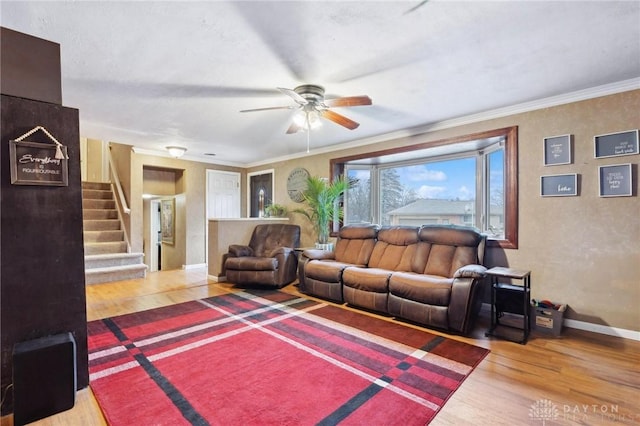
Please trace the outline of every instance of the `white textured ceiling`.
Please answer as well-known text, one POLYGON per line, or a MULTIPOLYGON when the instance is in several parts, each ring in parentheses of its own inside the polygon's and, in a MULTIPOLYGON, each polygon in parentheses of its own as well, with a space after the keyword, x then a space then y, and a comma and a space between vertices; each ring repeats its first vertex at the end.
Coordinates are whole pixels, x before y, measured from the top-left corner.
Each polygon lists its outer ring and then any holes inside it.
POLYGON ((291 105, 295 103, 276 89, 308 83, 324 85, 328 97, 369 94, 374 105, 334 109, 362 124, 353 132, 326 120, 322 128, 311 133, 311 150, 323 148, 477 113, 640 77, 640 1, 583 1, 470 1, 369 1, 153 2, 145 1, 15 2, 1 1, 1 25, 61 44, 64 105, 79 108, 81 136, 133 145, 141 149, 163 152, 166 145, 185 145, 191 158, 214 152, 213 162, 247 165, 306 153, 306 133, 286 134, 293 112, 286 110, 239 113, 243 109, 291 105))

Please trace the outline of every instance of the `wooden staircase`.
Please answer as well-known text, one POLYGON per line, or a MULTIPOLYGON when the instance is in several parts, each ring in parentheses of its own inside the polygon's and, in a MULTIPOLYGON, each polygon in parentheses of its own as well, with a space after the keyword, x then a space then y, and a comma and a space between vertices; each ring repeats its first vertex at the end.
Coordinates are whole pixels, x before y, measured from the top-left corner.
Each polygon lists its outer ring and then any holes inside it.
POLYGON ((110 184, 106 183, 83 182, 83 215, 85 263, 85 278, 86 284, 93 284, 137 278, 142 278, 146 276, 147 266, 143 263, 144 253, 129 253, 127 246, 110 184))

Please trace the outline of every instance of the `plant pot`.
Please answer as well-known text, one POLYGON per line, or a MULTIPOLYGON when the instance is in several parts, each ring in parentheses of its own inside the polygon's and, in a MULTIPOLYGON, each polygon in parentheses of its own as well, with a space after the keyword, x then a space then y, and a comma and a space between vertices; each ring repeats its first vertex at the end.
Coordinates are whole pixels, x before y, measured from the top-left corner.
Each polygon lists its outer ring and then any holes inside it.
POLYGON ((317 243, 316 241, 315 246, 315 248, 318 249, 329 251, 333 251, 334 247, 334 243, 317 243))

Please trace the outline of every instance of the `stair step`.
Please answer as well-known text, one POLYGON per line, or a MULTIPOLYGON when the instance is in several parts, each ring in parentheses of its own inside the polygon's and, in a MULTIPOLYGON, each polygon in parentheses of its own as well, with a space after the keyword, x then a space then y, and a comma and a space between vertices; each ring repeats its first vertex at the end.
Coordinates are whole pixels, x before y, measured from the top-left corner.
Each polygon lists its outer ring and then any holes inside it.
POLYGON ((113 209, 108 210, 104 209, 83 209, 83 220, 91 220, 114 219, 118 219, 118 214, 117 210, 113 209))
POLYGON ((117 219, 106 219, 104 220, 83 220, 83 227, 85 231, 115 230, 120 230, 120 221, 117 219))
POLYGON ((114 253, 126 253, 127 249, 127 244, 123 241, 121 242, 99 242, 89 243, 85 242, 84 246, 85 250, 85 255, 105 254, 114 253))
POLYGON ((104 190, 109 191, 111 188, 111 184, 108 182, 88 182, 84 181, 83 183, 82 181, 82 189, 89 189, 104 190))
POLYGON ((85 281, 86 285, 140 278, 146 277, 147 266, 143 263, 144 253, 127 253, 127 247, 112 192, 110 183, 82 182, 83 208, 84 245, 85 255, 85 281))
POLYGON ((113 199, 113 195, 110 189, 109 190, 87 189, 83 189, 82 192, 82 198, 85 199, 113 199))
POLYGON ((117 253, 113 254, 85 255, 85 269, 86 271, 94 269, 123 266, 136 265, 143 264, 144 254, 142 253, 117 253))
POLYGON ((89 199, 83 198, 82 203, 83 208, 88 210, 93 209, 107 209, 112 210, 116 208, 115 200, 109 199, 89 199))
POLYGON ((120 230, 106 230, 86 231, 86 229, 83 233, 85 243, 96 242, 119 242, 124 241, 124 231, 120 230))
POLYGON ((107 282, 119 281, 139 278, 143 278, 146 276, 147 266, 143 264, 136 264, 138 265, 118 266, 114 267, 96 268, 85 271, 85 284, 95 284, 107 282))

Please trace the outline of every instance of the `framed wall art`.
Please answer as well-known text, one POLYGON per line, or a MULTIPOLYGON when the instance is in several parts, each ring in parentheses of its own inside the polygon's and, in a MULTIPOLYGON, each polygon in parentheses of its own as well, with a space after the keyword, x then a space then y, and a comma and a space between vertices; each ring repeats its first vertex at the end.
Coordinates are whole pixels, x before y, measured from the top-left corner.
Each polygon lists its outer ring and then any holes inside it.
POLYGON ((171 199, 165 199, 161 200, 161 231, 162 243, 164 244, 175 245, 175 199, 171 199))
POLYGON ((620 164, 616 165, 599 166, 599 193, 600 197, 609 197, 632 196, 632 164, 620 164))
POLYGON ((572 135, 563 135, 559 136, 556 136, 544 138, 543 157, 545 167, 551 165, 572 164, 572 135))
POLYGON ((541 176, 540 183, 540 192, 542 197, 574 196, 578 195, 578 174, 564 174, 562 175, 551 175, 541 176))
POLYGON ((595 158, 601 158, 639 154, 638 129, 609 134, 594 136, 594 142, 595 158))
MULTIPOLYGON (((11 183, 15 185, 68 186, 68 160, 65 158, 55 158, 57 146, 53 145, 22 141, 10 140, 10 157, 11 183)), ((66 146, 62 149, 66 156, 66 146)))

